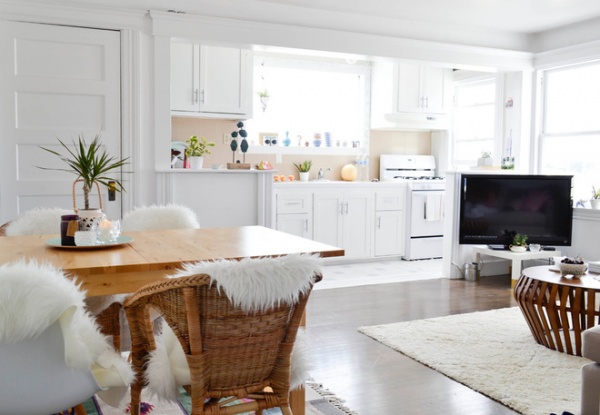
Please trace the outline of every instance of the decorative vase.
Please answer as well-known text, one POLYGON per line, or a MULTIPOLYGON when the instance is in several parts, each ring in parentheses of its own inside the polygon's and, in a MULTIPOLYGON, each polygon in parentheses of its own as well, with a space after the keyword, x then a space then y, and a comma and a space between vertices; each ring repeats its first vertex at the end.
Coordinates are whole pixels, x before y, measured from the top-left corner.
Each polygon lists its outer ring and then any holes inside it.
POLYGON ((299 172, 299 178, 301 182, 308 182, 309 180, 309 172, 299 172))
POLYGON ((191 169, 202 169, 203 163, 203 157, 201 156, 189 156, 188 159, 190 166, 191 169))
POLYGON ((96 230, 98 223, 104 216, 104 214, 101 209, 78 209, 77 214, 79 217, 79 231, 89 231, 96 230))
POLYGON ((590 202, 592 209, 600 209, 600 199, 591 199, 590 202))

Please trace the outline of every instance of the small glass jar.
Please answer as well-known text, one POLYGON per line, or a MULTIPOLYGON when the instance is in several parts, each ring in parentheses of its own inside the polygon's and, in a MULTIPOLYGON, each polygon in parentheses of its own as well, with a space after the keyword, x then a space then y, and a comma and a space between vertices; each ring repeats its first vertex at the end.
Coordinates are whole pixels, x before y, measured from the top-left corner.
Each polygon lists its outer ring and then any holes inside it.
POLYGON ((75 246, 75 234, 79 229, 79 216, 75 214, 71 214, 67 215, 62 215, 61 218, 60 232, 61 234, 61 246, 75 246))

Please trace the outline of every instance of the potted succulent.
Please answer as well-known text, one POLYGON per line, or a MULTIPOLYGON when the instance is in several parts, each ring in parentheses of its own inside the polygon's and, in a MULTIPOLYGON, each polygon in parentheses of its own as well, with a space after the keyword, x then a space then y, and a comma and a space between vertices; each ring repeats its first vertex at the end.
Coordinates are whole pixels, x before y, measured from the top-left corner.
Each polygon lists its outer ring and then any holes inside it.
POLYGON ((312 161, 308 160, 306 160, 302 163, 298 164, 294 163, 294 165, 297 169, 299 173, 300 182, 301 181, 305 182, 309 180, 309 173, 310 169, 312 166, 312 161))
POLYGON ((520 234, 518 233, 514 235, 512 244, 509 247, 511 251, 516 252, 525 252, 527 249, 527 243, 528 236, 524 234, 520 234))
POLYGON ((591 207, 594 209, 600 209, 600 189, 596 190, 594 186, 592 186, 592 198, 590 201, 591 207))
POLYGON ((192 135, 186 142, 188 146, 185 151, 186 158, 189 160, 190 168, 195 169, 201 169, 203 164, 203 159, 205 155, 211 154, 209 147, 214 147, 216 143, 207 140, 202 136, 199 140, 196 135, 192 135))
POLYGON ((68 168, 60 169, 39 167, 43 169, 67 171, 76 175, 77 177, 73 184, 73 197, 74 209, 80 218, 80 225, 82 229, 88 228, 103 215, 102 210, 102 202, 99 184, 106 186, 113 190, 118 191, 125 190, 119 180, 106 176, 109 172, 119 169, 127 163, 128 158, 120 159, 110 156, 103 147, 98 133, 88 147, 83 134, 79 134, 78 142, 72 141, 72 147, 57 139, 69 155, 63 155, 56 151, 44 147, 40 148, 59 157, 63 162, 67 164, 68 168), (84 206, 82 210, 77 208, 75 195, 76 185, 79 181, 83 183, 84 206), (90 208, 90 193, 95 185, 97 189, 99 198, 99 207, 90 208))

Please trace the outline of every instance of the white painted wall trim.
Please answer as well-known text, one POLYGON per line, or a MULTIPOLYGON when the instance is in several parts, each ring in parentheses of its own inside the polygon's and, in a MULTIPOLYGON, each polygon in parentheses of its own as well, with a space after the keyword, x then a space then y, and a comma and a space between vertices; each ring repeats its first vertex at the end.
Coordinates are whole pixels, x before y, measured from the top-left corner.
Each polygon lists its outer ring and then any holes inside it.
POLYGON ((528 52, 469 46, 431 41, 418 40, 337 30, 241 20, 154 11, 150 11, 152 22, 152 34, 156 36, 168 36, 193 39, 205 43, 250 48, 257 45, 284 48, 293 48, 332 52, 363 58, 385 57, 396 59, 426 61, 443 66, 473 68, 495 67, 510 70, 532 69, 533 55, 528 52))
POLYGON ((535 54, 534 65, 536 69, 542 70, 592 61, 600 59, 600 40, 596 40, 576 45, 560 48, 535 54))
POLYGON ((5 20, 22 21, 36 23, 45 23, 118 30, 119 29, 144 30, 148 12, 109 7, 93 6, 88 5, 82 6, 75 6, 57 3, 43 5, 37 2, 18 0, 0 0, 0 19, 5 20))

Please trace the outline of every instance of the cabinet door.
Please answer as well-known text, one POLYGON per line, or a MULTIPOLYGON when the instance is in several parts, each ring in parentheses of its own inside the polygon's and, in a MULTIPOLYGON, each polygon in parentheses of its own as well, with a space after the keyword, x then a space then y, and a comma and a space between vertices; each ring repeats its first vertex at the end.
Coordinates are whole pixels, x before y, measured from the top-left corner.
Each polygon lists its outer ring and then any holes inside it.
POLYGON ((308 213, 300 213, 296 214, 277 214, 276 229, 288 233, 305 238, 312 239, 312 227, 311 218, 308 213))
POLYGON ((397 64, 397 76, 396 74, 397 87, 396 91, 397 103, 396 109, 400 112, 422 112, 423 102, 423 97, 421 91, 420 70, 420 66, 416 64, 397 64))
POLYGON ((362 258, 372 256, 371 231, 372 228, 373 198, 370 194, 346 194, 343 204, 343 247, 345 250, 345 255, 349 257, 358 257, 362 258))
POLYGON ((233 48, 202 46, 200 50, 200 112, 213 113, 233 114, 246 117, 251 116, 251 91, 252 69, 251 55, 249 51, 233 48))
POLYGON ((187 43, 172 42, 171 47, 171 109, 178 111, 199 111, 199 62, 198 45, 187 43))
POLYGON ((375 234, 375 256, 400 255, 404 255, 404 211, 379 211, 376 213, 375 234))
POLYGON ((429 113, 443 113, 449 111, 446 107, 446 90, 448 87, 449 78, 447 76, 448 70, 443 68, 424 66, 422 69, 422 94, 424 102, 423 109, 429 113))
POLYGON ((342 219, 343 197, 342 195, 330 192, 328 193, 315 193, 314 198, 313 221, 313 239, 320 242, 339 247, 343 247, 342 219))

